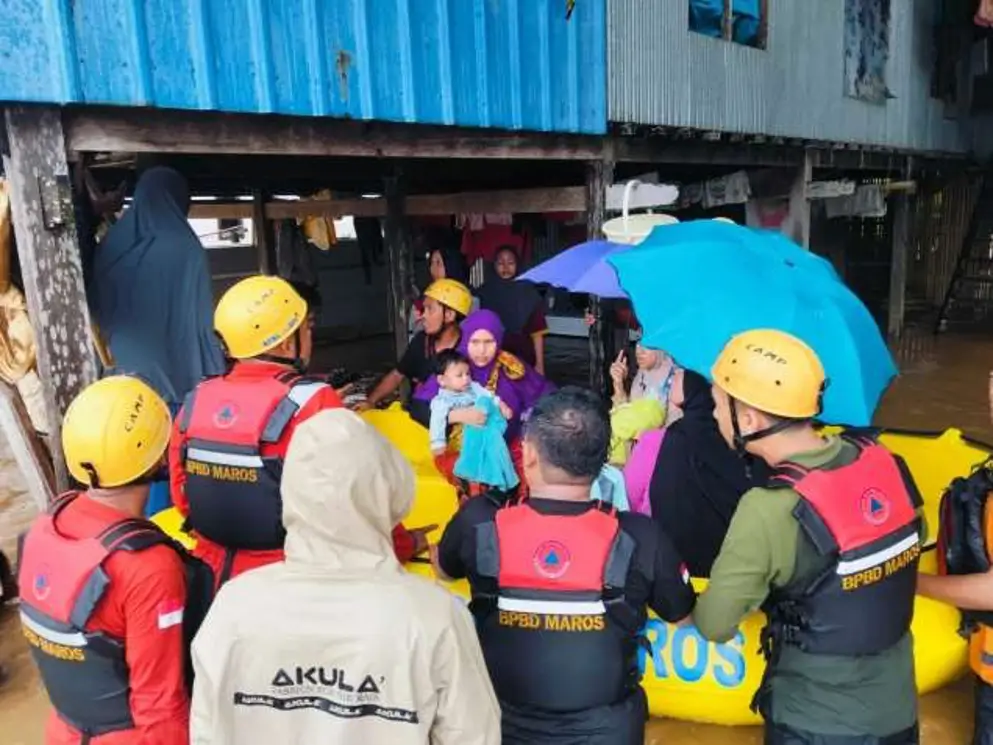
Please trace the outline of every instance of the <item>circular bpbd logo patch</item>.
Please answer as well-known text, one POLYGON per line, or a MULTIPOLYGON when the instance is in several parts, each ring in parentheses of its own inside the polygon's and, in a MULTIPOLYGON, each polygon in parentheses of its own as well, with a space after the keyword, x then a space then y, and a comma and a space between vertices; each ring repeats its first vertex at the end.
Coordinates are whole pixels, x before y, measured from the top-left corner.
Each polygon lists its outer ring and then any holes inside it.
POLYGON ((232 402, 224 402, 215 412, 213 416, 213 422, 216 427, 220 429, 227 429, 234 425, 238 418, 239 412, 238 407, 232 402))
POLYGON ((556 579, 562 577, 568 569, 571 562, 571 555, 567 547, 560 542, 552 540, 541 543, 534 553, 533 560, 536 571, 540 576, 550 579, 556 579))
POLYGON ((872 525, 877 526, 881 525, 886 522, 890 514, 890 502, 886 495, 880 490, 875 488, 871 488, 862 493, 860 504, 860 510, 865 521, 872 525))
POLYGON ((51 591, 51 587, 47 572, 47 566, 37 573, 34 578, 32 584, 32 589, 36 599, 43 601, 48 597, 51 591))

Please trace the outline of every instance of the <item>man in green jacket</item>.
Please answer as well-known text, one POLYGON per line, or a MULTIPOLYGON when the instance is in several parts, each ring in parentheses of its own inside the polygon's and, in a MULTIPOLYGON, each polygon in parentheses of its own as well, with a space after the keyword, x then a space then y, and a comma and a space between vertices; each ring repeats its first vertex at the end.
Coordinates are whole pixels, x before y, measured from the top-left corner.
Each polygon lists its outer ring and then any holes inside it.
POLYGON ((728 446, 761 458, 777 471, 767 488, 752 488, 741 500, 713 569, 707 590, 700 597, 693 618, 702 635, 716 641, 730 640, 743 616, 761 607, 770 619, 761 636, 768 668, 754 703, 766 721, 766 745, 907 745, 919 743, 911 626, 917 561, 924 536, 919 497, 905 466, 874 441, 820 436, 811 420, 820 414, 825 375, 817 355, 799 339, 778 331, 755 330, 731 339, 713 368, 715 417, 728 446))

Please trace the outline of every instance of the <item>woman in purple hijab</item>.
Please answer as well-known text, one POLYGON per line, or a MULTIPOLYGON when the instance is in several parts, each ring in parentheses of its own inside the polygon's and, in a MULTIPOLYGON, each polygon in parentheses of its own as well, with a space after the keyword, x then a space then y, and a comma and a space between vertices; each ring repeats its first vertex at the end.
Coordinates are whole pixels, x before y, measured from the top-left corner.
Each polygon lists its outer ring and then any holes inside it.
MULTIPOLYGON (((505 435, 508 442, 512 442, 520 436, 522 417, 527 414, 541 396, 554 390, 554 386, 531 367, 513 355, 502 349, 504 327, 498 315, 490 310, 478 310, 467 317, 461 325, 461 339, 458 350, 469 359, 472 379, 498 396, 513 412, 505 435)), ((437 378, 430 378, 415 391, 415 398, 428 403, 438 392, 437 378)))

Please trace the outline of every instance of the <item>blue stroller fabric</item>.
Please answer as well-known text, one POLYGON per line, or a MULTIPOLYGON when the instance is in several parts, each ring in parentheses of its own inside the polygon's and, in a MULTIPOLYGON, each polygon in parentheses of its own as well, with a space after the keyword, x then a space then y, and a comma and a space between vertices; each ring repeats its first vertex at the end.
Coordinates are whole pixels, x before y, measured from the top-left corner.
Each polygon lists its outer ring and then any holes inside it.
POLYGON ((482 427, 464 426, 462 436, 462 448, 454 468, 454 475, 459 478, 497 488, 506 491, 516 487, 519 482, 504 436, 507 426, 507 422, 500 413, 498 403, 494 397, 487 395, 478 398, 474 407, 487 415, 486 423, 482 427))

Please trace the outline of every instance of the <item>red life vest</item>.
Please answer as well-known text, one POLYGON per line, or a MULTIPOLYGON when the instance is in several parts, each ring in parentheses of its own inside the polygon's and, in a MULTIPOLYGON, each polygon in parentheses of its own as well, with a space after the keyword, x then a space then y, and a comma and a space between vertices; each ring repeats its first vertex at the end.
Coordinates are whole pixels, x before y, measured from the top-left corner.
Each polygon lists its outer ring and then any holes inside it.
POLYGON ((272 550, 282 548, 285 537, 279 488, 282 469, 282 456, 263 456, 263 446, 277 444, 292 420, 310 400, 328 386, 322 382, 289 371, 275 377, 246 379, 221 377, 206 380, 187 396, 179 429, 187 438, 181 456, 186 477, 185 492, 189 505, 188 526, 210 541, 233 550, 272 550))
POLYGON ((773 592, 764 608, 770 618, 765 640, 775 647, 777 642, 797 645, 808 653, 853 656, 879 653, 894 645, 908 632, 913 614, 917 567, 921 550, 920 522, 916 510, 922 502, 909 476, 890 452, 870 439, 848 440, 858 448, 856 459, 848 464, 809 469, 790 462, 780 467, 769 486, 788 486, 802 497, 794 511, 804 535, 821 556, 830 557, 830 565, 818 575, 773 592))
MULTIPOLYGON (((130 684, 123 640, 86 629, 97 605, 108 589, 110 581, 102 566, 117 551, 138 552, 160 544, 174 547, 187 564, 188 579, 191 567, 210 573, 204 565, 191 557, 153 524, 142 519, 126 519, 110 526, 95 538, 70 539, 58 531, 56 521, 58 514, 77 497, 73 494, 59 500, 48 514, 40 516, 25 537, 20 558, 21 616, 22 628, 54 708, 63 720, 86 735, 93 736, 134 727, 130 703, 130 684)), ((189 603, 186 609, 178 608, 174 611, 182 618, 185 636, 191 641, 203 615, 188 617, 189 603)), ((205 605, 194 609, 195 613, 206 613, 205 605)))
POLYGON ((633 538, 620 530, 614 509, 600 505, 578 515, 542 514, 526 503, 500 508, 493 522, 484 524, 477 531, 477 570, 480 576, 496 580, 496 596, 476 596, 481 643, 496 693, 502 702, 557 712, 578 711, 615 703, 627 697, 638 686, 637 649, 638 622, 633 618, 626 624, 619 622, 625 583, 635 546, 633 538))

